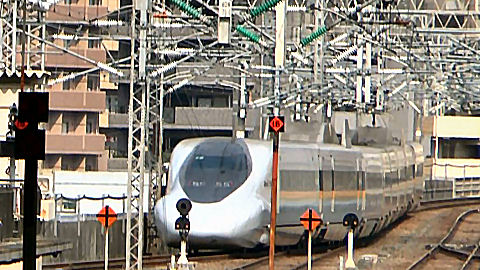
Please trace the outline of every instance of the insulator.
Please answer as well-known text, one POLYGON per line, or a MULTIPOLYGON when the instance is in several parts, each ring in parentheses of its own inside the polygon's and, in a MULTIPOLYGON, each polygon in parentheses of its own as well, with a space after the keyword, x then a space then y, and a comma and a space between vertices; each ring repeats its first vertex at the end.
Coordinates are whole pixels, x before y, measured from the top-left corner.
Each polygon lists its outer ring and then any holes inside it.
POLYGON ((111 73, 115 74, 119 76, 123 76, 123 72, 119 71, 112 67, 104 63, 99 62, 98 61, 97 66, 100 68, 111 73))
POLYGON ((305 38, 304 38, 299 42, 303 45, 301 46, 305 46, 307 45, 318 38, 322 35, 326 33, 328 29, 327 28, 326 26, 323 26, 318 29, 305 38))
POLYGON ((158 28, 181 28, 185 27, 185 24, 175 23, 153 23, 152 26, 158 28))
POLYGON ((172 62, 159 68, 151 73, 151 77, 155 77, 163 73, 165 73, 169 71, 174 69, 178 64, 179 63, 175 61, 173 62, 172 62))
POLYGON ((185 79, 183 80, 169 88, 166 92, 166 94, 168 94, 172 93, 176 90, 177 90, 182 87, 189 83, 190 80, 189 79, 185 79))
POLYGON ((178 48, 174 50, 157 50, 153 51, 157 54, 161 54, 163 55, 174 56, 190 55, 194 53, 195 53, 194 49, 188 48, 178 48))
POLYGON ((356 52, 358 48, 357 45, 354 45, 349 48, 341 53, 337 56, 331 61, 331 65, 335 65, 335 64, 351 55, 356 52))
POLYGON ((120 26, 124 25, 124 23, 123 21, 111 20, 97 20, 93 22, 92 25, 97 26, 120 26))
POLYGON ((55 39, 68 40, 74 40, 75 36, 73 35, 58 34, 54 34, 51 36, 55 39))
POLYGON ((237 25, 236 30, 238 32, 249 39, 250 40, 256 43, 260 43, 260 37, 254 33, 244 27, 240 25, 237 25))
POLYGON ((345 33, 343 34, 342 34, 336 37, 327 43, 327 45, 334 45, 340 41, 347 38, 349 34, 345 33))
POLYGON ((186 3, 180 0, 169 0, 183 11, 191 16, 200 20, 201 14, 198 10, 186 3))
POLYGON ((306 12, 306 6, 302 6, 292 5, 293 6, 288 6, 287 8, 287 12, 306 12))
POLYGON ((250 14, 251 18, 253 18, 262 14, 274 7, 283 0, 267 0, 267 1, 260 5, 250 10, 250 14))

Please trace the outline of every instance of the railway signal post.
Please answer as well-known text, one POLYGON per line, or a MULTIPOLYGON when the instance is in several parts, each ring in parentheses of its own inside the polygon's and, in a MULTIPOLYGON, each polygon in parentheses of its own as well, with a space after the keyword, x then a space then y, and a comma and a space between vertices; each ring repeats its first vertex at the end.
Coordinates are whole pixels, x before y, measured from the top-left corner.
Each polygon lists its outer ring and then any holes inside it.
POLYGON ((177 201, 176 207, 179 212, 181 216, 175 221, 175 229, 179 231, 180 236, 181 240, 180 252, 180 256, 177 262, 178 268, 171 264, 171 269, 185 270, 189 270, 194 269, 195 265, 188 262, 187 255, 186 257, 187 251, 187 239, 190 228, 190 222, 188 218, 188 215, 192 207, 192 204, 190 200, 184 198, 177 201))
POLYGON ((307 269, 311 270, 312 264, 312 250, 311 246, 312 238, 312 233, 317 227, 323 223, 322 219, 319 216, 313 209, 309 208, 304 213, 300 218, 300 221, 306 230, 308 230, 308 242, 307 269))
MULTIPOLYGON (((22 92, 19 93, 19 101, 18 114, 14 124, 15 128, 15 137, 13 145, 13 153, 15 159, 25 159, 24 194, 23 240, 23 269, 35 269, 36 265, 36 240, 37 206, 38 168, 38 160, 45 160, 45 130, 38 129, 39 122, 48 122, 49 102, 49 94, 44 92, 22 92)), ((22 73, 22 82, 24 76, 22 73)))
POLYGON ((109 245, 108 230, 111 225, 117 220, 117 215, 114 210, 107 205, 107 206, 103 207, 96 216, 98 221, 105 227, 105 256, 104 254, 105 260, 105 270, 109 269, 108 268, 109 256, 109 245))
POLYGON ((345 215, 343 219, 343 225, 347 227, 349 227, 348 233, 347 252, 347 258, 345 264, 345 269, 347 270, 351 270, 356 269, 356 266, 353 257, 353 253, 354 243, 353 245, 354 230, 359 224, 359 222, 358 217, 354 214, 350 213, 346 215, 345 215))
POLYGON ((274 132, 273 141, 273 155, 272 176, 271 199, 271 211, 270 230, 269 263, 269 269, 272 270, 274 269, 275 238, 276 221, 277 201, 277 189, 278 159, 279 137, 279 133, 284 131, 284 116, 269 116, 269 132, 274 132))

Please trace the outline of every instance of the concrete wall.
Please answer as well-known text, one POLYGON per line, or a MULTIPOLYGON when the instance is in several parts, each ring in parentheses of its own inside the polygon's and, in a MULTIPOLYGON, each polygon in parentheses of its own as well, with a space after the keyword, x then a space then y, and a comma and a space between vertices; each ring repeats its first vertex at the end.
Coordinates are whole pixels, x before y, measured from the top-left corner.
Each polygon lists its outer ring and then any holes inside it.
POLYGON ((7 238, 12 237, 14 224, 13 219, 13 197, 14 193, 13 189, 8 189, 0 188, 0 219, 1 223, 0 228, 0 240, 7 238))
MULTIPOLYGON (((41 229, 41 236, 47 238, 60 238, 71 242, 74 247, 70 250, 64 251, 56 257, 48 256, 43 258, 43 263, 48 264, 72 261, 78 261, 101 260, 104 258, 104 250, 105 238, 104 229, 98 221, 94 217, 90 217, 89 220, 83 221, 79 223, 75 221, 63 222, 58 222, 58 232, 56 237, 54 231, 54 220, 45 222, 40 225, 41 229)), ((126 223, 124 218, 119 218, 109 229, 109 258, 121 258, 125 256, 125 239, 126 223)))

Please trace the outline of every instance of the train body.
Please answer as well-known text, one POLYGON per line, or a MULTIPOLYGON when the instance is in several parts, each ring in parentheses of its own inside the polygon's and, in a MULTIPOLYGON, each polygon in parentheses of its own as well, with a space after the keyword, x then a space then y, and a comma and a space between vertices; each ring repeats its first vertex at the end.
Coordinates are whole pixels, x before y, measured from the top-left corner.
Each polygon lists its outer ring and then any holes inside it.
MULTIPOLYGON (((348 229, 341 224, 346 214, 355 214, 361 222, 355 231, 356 237, 371 236, 386 227, 418 204, 423 188, 423 155, 422 146, 416 143, 406 143, 400 146, 355 146, 347 147, 337 144, 314 143, 282 141, 279 148, 279 161, 276 245, 293 245, 299 243, 305 229, 300 225, 299 218, 306 209, 311 208, 318 212, 324 222, 312 235, 319 240, 336 241, 344 239, 348 229)), ((189 198, 193 205, 189 216, 191 227, 188 239, 191 248, 255 247, 261 245, 268 245, 270 213, 270 201, 272 174, 272 142, 248 139, 238 139, 233 142, 231 138, 214 137, 184 140, 177 145, 171 157, 167 195, 158 201, 155 208, 156 227, 169 245, 178 245, 180 237, 173 224, 179 215, 175 207, 176 202, 182 198, 189 198)))

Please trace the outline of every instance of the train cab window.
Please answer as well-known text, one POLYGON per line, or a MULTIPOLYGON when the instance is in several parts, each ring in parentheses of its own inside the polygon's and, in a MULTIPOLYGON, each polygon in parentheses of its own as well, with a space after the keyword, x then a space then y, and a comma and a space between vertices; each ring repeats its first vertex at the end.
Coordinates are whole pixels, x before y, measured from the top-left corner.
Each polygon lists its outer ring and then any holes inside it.
POLYGON ((181 185, 185 192, 192 201, 204 203, 211 202, 217 202, 222 200, 242 185, 250 174, 252 169, 251 158, 246 144, 241 140, 232 143, 230 139, 222 140, 217 139, 213 140, 207 140, 196 146, 185 161, 180 170, 179 176, 181 185))

